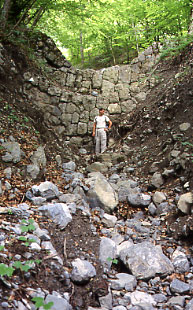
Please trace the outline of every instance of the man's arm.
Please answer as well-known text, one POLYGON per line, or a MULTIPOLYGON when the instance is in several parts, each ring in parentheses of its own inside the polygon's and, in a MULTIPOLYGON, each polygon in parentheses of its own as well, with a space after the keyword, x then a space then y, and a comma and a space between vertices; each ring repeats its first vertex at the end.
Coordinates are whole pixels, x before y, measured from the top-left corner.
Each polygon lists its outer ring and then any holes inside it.
POLYGON ((109 118, 109 124, 108 129, 110 129, 112 125, 112 122, 109 118))
POLYGON ((93 131, 92 136, 94 137, 95 136, 96 128, 96 122, 94 122, 93 127, 93 131))
POLYGON ((109 118, 108 121, 108 128, 103 129, 106 131, 110 130, 110 129, 112 125, 112 122, 109 118))

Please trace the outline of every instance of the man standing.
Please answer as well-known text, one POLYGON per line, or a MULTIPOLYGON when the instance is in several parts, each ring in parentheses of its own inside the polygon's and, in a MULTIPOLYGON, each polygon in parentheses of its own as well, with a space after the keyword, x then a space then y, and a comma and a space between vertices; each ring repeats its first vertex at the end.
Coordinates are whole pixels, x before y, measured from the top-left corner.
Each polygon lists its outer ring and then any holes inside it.
POLYGON ((93 127, 93 131, 92 136, 95 137, 95 153, 102 153, 106 150, 107 144, 107 131, 111 129, 112 123, 108 117, 104 115, 105 110, 102 108, 100 108, 99 111, 99 115, 95 117, 93 127), (107 125, 108 122, 108 127, 107 125))

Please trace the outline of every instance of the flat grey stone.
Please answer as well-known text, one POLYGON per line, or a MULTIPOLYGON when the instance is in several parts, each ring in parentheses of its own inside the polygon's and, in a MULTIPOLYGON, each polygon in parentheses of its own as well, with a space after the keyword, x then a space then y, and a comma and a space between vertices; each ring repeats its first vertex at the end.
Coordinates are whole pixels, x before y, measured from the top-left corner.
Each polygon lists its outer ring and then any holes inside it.
POLYGON ((120 273, 116 274, 116 276, 117 279, 110 280, 111 285, 111 289, 118 290, 126 289, 128 291, 133 291, 137 284, 136 278, 133 276, 129 274, 123 273, 120 273))
POLYGON ((190 286, 186 283, 177 279, 175 279, 171 282, 170 286, 170 290, 175 293, 180 293, 180 294, 184 293, 188 293, 189 292, 190 286))
POLYGON ((174 296, 172 297, 168 300, 167 305, 174 306, 174 305, 178 305, 182 307, 184 307, 185 303, 185 297, 183 296, 174 296))

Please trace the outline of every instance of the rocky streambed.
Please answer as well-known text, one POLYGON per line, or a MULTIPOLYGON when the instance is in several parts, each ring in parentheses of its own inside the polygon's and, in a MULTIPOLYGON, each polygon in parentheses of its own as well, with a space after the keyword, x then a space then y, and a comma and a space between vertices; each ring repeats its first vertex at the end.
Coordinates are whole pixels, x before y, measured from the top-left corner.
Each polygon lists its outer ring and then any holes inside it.
MULTIPOLYGON (((31 187, 26 191, 22 201, 19 205, 0 208, 0 299, 0 309, 14 309, 25 310, 38 308, 38 296, 40 309, 53 309, 57 310, 84 309, 143 310, 160 309, 193 309, 193 273, 192 218, 191 214, 192 197, 191 193, 180 194, 178 190, 174 190, 172 197, 162 190, 156 189, 146 192, 142 186, 139 178, 119 171, 119 164, 110 169, 110 173, 93 171, 100 163, 91 165, 87 174, 78 171, 75 162, 70 161, 62 164, 62 178, 64 182, 63 190, 59 189, 56 183, 45 181, 31 187)), ((7 190, 11 180, 6 182, 7 190)))

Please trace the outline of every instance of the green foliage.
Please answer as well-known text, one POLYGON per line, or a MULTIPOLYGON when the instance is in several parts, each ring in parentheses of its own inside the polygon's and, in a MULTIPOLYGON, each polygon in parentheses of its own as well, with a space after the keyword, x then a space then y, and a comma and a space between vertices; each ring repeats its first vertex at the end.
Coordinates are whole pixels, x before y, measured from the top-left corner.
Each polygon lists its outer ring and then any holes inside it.
POLYGON ((33 219, 29 219, 28 221, 23 219, 22 221, 21 221, 23 225, 20 226, 22 232, 28 232, 33 231, 35 230, 34 221, 33 219))
MULTIPOLYGON (((28 269, 34 268, 34 264, 40 264, 41 262, 41 260, 37 259, 35 260, 23 261, 15 261, 12 265, 11 267, 6 265, 6 264, 1 263, 0 266, 0 276, 3 277, 5 276, 10 277, 14 274, 13 273, 16 269, 20 269, 23 272, 27 272, 30 270, 28 269)), ((22 224, 21 229, 23 232, 33 231, 35 228, 34 224, 33 226, 34 220, 32 219, 27 220, 22 220, 22 224)), ((30 239, 20 235, 19 240, 24 241, 25 241, 25 245, 28 246, 31 242, 35 242, 35 239, 30 239)), ((4 246, 0 246, 0 251, 4 250, 4 246)), ((14 236, 10 235, 10 238, 14 236)), ((49 308, 43 308, 46 309, 51 309, 49 308)))
POLYGON ((54 304, 53 302, 46 303, 44 302, 44 298, 40 297, 36 297, 32 298, 32 300, 33 302, 34 300, 36 309, 40 309, 38 308, 43 307, 43 309, 47 310, 51 309, 54 304))
POLYGON ((29 246, 31 242, 32 243, 37 241, 36 240, 32 238, 30 239, 27 238, 23 236, 20 236, 18 239, 18 240, 26 242, 24 244, 25 246, 29 246))
POLYGON ((114 264, 118 264, 118 260, 117 259, 113 259, 110 257, 108 257, 107 260, 108 261, 112 262, 114 264))
MULTIPOLYGON (((21 29, 27 26, 28 28, 40 30, 53 38, 57 45, 69 60, 75 65, 82 67, 97 65, 101 66, 110 65, 114 65, 118 63, 126 63, 130 62, 134 56, 154 42, 161 42, 175 38, 183 37, 187 34, 191 20, 191 15, 192 1, 188 0, 126 0, 56 0, 38 0, 34 1, 26 0, 16 0, 11 2, 11 6, 8 16, 7 30, 5 29, 9 35, 14 34, 13 39, 24 46, 27 46, 27 41, 22 35, 21 29)), ((34 53, 30 52, 31 58, 35 59, 34 53)))
POLYGON ((40 264, 41 262, 41 260, 37 259, 36 260, 32 260, 21 262, 22 261, 17 261, 13 263, 12 267, 10 267, 2 263, 0 265, 0 276, 6 276, 10 277, 12 276, 15 269, 20 269, 21 271, 28 272, 29 270, 29 269, 33 268, 34 264, 40 264))
POLYGON ((10 209, 8 209, 7 212, 10 216, 11 215, 13 214, 13 211, 10 209))
POLYGON ((13 267, 17 268, 15 269, 20 269, 21 271, 28 272, 30 268, 31 269, 33 267, 34 263, 40 264, 39 263, 42 261, 38 260, 32 260, 24 262, 18 261, 14 262, 13 267))
POLYGON ((13 266, 17 269, 20 269, 22 271, 28 272, 28 270, 32 267, 27 263, 28 262, 24 263, 20 261, 16 261, 18 262, 14 262, 13 266))
POLYGON ((14 268, 12 267, 10 267, 2 263, 0 265, 0 276, 5 276, 5 275, 9 277, 11 277, 14 271, 14 268))
POLYGON ((105 64, 113 64, 120 63, 121 59, 125 63, 129 62, 139 52, 154 42, 158 42, 175 37, 182 37, 187 33, 190 20, 191 2, 188 0, 164 0, 160 1, 148 0, 118 0, 88 1, 84 0, 80 1, 65 1, 62 6, 62 0, 58 0, 56 6, 57 10, 53 7, 46 11, 42 19, 38 25, 39 29, 45 32, 56 41, 63 51, 67 48, 67 57, 73 64, 77 65, 81 63, 83 67, 93 63, 97 63, 97 57, 100 56, 101 67, 105 64))
POLYGON ((160 58, 161 59, 168 57, 174 57, 182 53, 186 48, 193 40, 193 36, 191 35, 186 35, 186 36, 174 38, 173 41, 172 39, 168 45, 165 44, 161 53, 160 58))
POLYGON ((19 118, 16 110, 12 107, 6 102, 3 105, 3 110, 6 111, 4 112, 8 114, 8 119, 10 123, 14 123, 19 121, 19 118))
POLYGON ((12 122, 18 122, 19 120, 18 116, 12 113, 11 112, 8 116, 8 119, 12 122))

